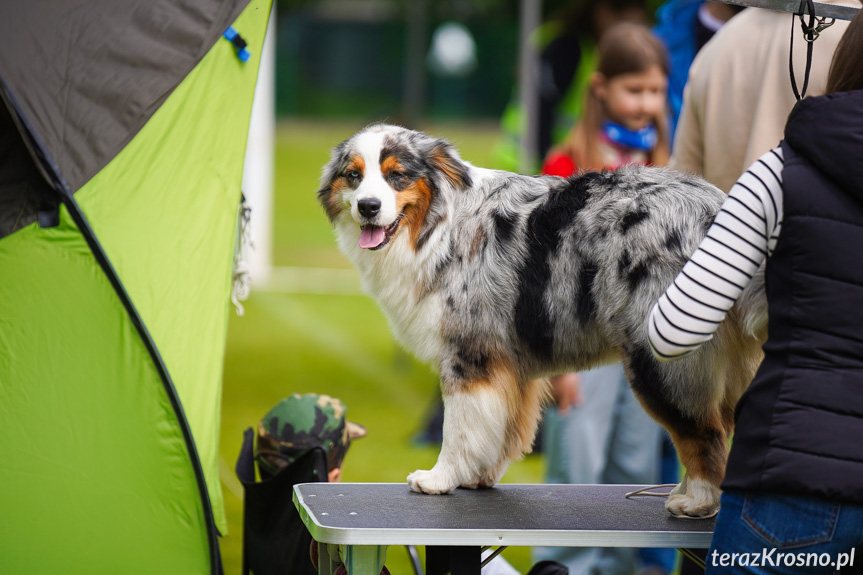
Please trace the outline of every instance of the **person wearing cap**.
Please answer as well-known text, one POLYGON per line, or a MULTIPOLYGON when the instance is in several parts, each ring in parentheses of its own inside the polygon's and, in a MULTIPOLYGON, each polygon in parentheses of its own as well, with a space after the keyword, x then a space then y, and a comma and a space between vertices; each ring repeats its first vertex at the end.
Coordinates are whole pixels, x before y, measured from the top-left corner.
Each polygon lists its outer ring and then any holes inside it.
POLYGON ((243 573, 252 572, 256 575, 317 575, 317 549, 291 500, 294 483, 314 481, 337 482, 340 478, 343 461, 352 440, 366 436, 366 428, 346 420, 346 407, 339 399, 319 394, 294 394, 281 400, 258 422, 256 430, 250 427, 245 433, 243 447, 237 463, 237 475, 244 488, 243 573), (255 477, 256 464, 260 478, 255 477))
POLYGON ((346 408, 340 400, 327 395, 309 394, 294 394, 283 399, 267 413, 258 425, 255 458, 262 478, 272 477, 311 449, 321 447, 327 455, 327 475, 329 483, 340 481, 342 463, 352 440, 364 437, 368 432, 362 425, 345 420, 346 408))

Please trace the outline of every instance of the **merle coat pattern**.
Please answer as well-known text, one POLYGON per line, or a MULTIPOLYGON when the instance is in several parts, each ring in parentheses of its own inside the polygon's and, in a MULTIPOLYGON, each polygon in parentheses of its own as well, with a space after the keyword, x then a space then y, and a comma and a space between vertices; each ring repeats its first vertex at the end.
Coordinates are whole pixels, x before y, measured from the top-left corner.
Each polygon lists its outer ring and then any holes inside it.
POLYGON ((448 142, 391 125, 372 125, 336 147, 324 172, 318 196, 337 233, 339 246, 357 267, 365 290, 378 301, 400 343, 439 370, 445 406, 444 441, 436 466, 410 474, 407 480, 414 491, 443 494, 457 487, 490 487, 500 479, 510 462, 529 452, 547 393, 547 376, 622 360, 635 394, 649 413, 669 430, 688 473, 666 504, 677 515, 706 516, 716 513, 735 403, 752 378, 760 360, 766 311, 760 272, 710 341, 695 354, 675 362, 659 363, 649 349, 647 326, 648 312, 700 242, 725 197, 720 190, 700 179, 660 168, 625 167, 613 172, 589 172, 566 179, 552 176, 531 177, 474 167, 461 159, 448 142))

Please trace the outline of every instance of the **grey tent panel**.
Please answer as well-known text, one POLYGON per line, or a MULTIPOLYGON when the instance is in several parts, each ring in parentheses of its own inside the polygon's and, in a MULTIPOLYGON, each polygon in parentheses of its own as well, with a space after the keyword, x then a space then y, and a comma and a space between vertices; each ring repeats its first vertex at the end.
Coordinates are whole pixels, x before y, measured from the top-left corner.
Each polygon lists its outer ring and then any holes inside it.
POLYGON ((198 63, 248 4, 248 0, 30 0, 4 3, 0 17, 0 80, 5 102, 12 105, 56 166, 70 190, 74 192, 96 174, 129 142, 176 87, 198 63))
POLYGON ((0 238, 9 234, 36 221, 39 211, 52 211, 58 204, 58 199, 34 162, 13 120, 9 110, 0 103, 0 238))

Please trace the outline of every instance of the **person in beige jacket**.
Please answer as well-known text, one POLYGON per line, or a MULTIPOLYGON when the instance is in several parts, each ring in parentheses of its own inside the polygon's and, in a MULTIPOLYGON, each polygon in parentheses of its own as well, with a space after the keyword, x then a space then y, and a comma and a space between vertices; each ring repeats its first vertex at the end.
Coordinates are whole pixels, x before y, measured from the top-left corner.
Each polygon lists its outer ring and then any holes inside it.
MULTIPOLYGON (((802 89, 806 62, 806 44, 796 15, 755 8, 747 8, 724 25, 697 55, 691 67, 669 166, 677 170, 700 175, 727 193, 743 172, 756 160, 782 139, 787 117, 796 102, 789 73, 791 21, 794 17, 794 68, 798 90, 802 89)), ((820 95, 824 93, 829 66, 837 44, 847 28, 848 22, 836 20, 835 24, 823 31, 814 43, 812 63, 807 95, 820 95)), ((862 3, 852 0, 840 1, 818 0, 819 2, 859 7, 862 3)))

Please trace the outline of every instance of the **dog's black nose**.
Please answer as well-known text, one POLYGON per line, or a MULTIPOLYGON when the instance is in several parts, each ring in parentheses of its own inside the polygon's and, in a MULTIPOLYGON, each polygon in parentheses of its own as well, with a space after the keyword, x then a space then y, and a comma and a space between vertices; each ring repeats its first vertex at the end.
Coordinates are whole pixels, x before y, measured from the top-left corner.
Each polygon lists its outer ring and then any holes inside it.
POLYGON ((366 198, 359 200, 357 205, 360 215, 366 218, 373 218, 379 213, 381 206, 381 201, 376 198, 366 198))

